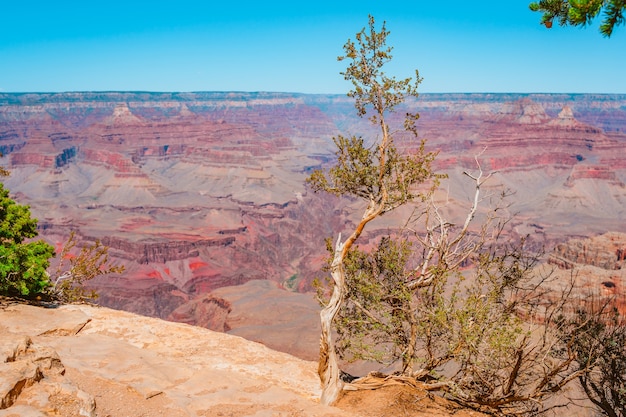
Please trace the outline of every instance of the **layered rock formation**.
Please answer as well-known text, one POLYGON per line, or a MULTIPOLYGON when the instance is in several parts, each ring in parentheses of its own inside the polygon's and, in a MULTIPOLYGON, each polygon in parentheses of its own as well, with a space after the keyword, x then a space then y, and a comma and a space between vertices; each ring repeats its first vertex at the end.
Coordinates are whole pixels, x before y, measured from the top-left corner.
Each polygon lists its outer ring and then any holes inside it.
MULTIPOLYGON (((305 292, 324 264, 325 238, 347 229, 359 212, 358 202, 311 193, 303 182, 312 169, 327 166, 333 160, 333 134, 375 134, 368 122, 355 116, 351 100, 344 97, 269 93, 67 93, 59 94, 0 94, 0 162, 13 174, 4 180, 16 199, 29 205, 40 222, 40 233, 59 247, 72 229, 84 243, 98 239, 110 247, 113 258, 127 266, 124 275, 104 277, 95 283, 105 306, 227 330, 239 312, 234 295, 214 295, 217 289, 257 280, 270 280, 286 290, 305 292)), ((485 190, 495 195, 502 188, 513 189, 510 212, 518 213, 510 233, 531 236, 549 247, 570 237, 587 237, 610 230, 625 231, 626 181, 626 96, 578 95, 454 94, 424 95, 398 112, 399 118, 407 109, 421 112, 418 128, 429 149, 438 150, 437 169, 450 175, 437 198, 456 212, 467 206, 472 187, 461 173, 475 168, 475 154, 486 172, 497 171, 485 190)), ((403 217, 384 216, 364 237, 364 243, 403 221, 403 217)), ((420 145, 415 138, 399 136, 398 145, 406 153, 420 145)), ((254 284, 241 290, 261 291, 254 284)))
POLYGON ((624 267, 626 263, 626 233, 612 232, 586 239, 573 239, 556 246, 549 259, 549 264, 557 267, 556 274, 559 281, 564 282, 574 281, 576 285, 574 296, 580 297, 581 302, 594 302, 598 305, 608 303, 617 307, 621 314, 626 314, 626 271, 624 267))

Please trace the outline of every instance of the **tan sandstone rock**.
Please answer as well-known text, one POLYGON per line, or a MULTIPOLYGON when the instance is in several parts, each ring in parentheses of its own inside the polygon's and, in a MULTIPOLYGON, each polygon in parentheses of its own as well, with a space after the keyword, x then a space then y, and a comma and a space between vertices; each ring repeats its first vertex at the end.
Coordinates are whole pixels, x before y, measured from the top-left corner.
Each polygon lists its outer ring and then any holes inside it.
POLYGON ((0 310, 0 322, 4 330, 0 350, 2 362, 0 366, 1 417, 12 416, 167 416, 348 416, 353 414, 334 408, 318 404, 319 386, 315 363, 301 360, 242 338, 187 325, 138 316, 129 313, 83 305, 44 308, 27 305, 13 305, 0 310))

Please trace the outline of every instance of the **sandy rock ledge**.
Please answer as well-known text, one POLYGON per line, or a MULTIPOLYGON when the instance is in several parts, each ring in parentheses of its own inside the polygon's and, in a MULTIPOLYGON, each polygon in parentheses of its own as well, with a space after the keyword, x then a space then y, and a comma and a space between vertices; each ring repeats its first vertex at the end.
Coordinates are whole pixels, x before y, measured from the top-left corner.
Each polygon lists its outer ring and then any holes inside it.
POLYGON ((238 337, 183 324, 169 322, 104 308, 82 305, 72 305, 49 308, 15 304, 0 309, 0 417, 17 416, 84 416, 88 417, 215 416, 310 416, 329 417, 354 416, 350 412, 318 404, 319 382, 316 372, 316 363, 301 360, 238 337))

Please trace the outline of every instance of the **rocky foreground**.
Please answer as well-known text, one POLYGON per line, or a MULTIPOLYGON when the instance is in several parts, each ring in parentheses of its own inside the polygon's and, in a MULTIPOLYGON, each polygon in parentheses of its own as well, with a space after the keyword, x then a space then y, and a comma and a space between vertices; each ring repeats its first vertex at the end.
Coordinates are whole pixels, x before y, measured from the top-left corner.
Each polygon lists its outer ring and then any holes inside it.
MULTIPOLYGON (((454 411, 441 399, 433 400, 424 392, 411 392, 395 387, 380 391, 346 395, 336 407, 321 406, 317 400, 320 391, 315 362, 301 360, 238 337, 184 324, 167 322, 119 311, 84 305, 45 307, 5 302, 0 309, 0 417, 81 416, 93 417, 210 416, 315 416, 326 417, 388 415, 393 409, 402 406, 408 416, 448 416, 454 411)), ((456 409, 455 416, 466 417, 480 414, 456 409)))
POLYGON ((130 415, 201 416, 224 415, 296 415, 302 413, 313 416, 349 415, 315 403, 320 389, 314 363, 303 361, 240 338, 181 324, 176 324, 107 309, 87 306, 64 306, 56 308, 44 308, 26 305, 12 305, 0 312, 3 337, 1 344, 2 362, 1 415, 125 416, 130 415))

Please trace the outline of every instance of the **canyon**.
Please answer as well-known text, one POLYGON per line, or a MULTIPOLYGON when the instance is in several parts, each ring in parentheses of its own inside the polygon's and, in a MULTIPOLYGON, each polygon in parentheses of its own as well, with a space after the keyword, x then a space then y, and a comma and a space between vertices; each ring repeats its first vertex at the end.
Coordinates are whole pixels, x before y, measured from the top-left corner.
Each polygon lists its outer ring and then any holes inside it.
MULTIPOLYGON (((100 295, 98 303, 112 308, 238 334, 311 360, 317 343, 308 335, 315 334, 316 301, 311 293, 314 278, 322 276, 326 253, 324 240, 350 228, 360 214, 360 202, 312 192, 304 183, 311 170, 330 167, 334 159, 333 135, 377 136, 367 119, 356 117, 352 100, 344 96, 277 93, 208 92, 202 93, 87 92, 79 93, 0 93, 0 164, 12 173, 3 180, 17 201, 30 206, 42 236, 60 249, 72 230, 84 244, 98 240, 109 247, 113 261, 126 265, 124 274, 102 277, 91 283, 100 295), (275 335, 288 333, 293 337, 287 342, 275 335)), ((451 214, 451 222, 469 206, 474 187, 462 173, 477 170, 476 160, 485 173, 493 173, 485 188, 484 209, 502 190, 510 190, 507 209, 512 217, 507 233, 513 238, 525 236, 551 251, 569 241, 590 238, 609 232, 626 232, 626 95, 526 94, 425 94, 406 103, 389 121, 395 126, 405 111, 418 111, 419 139, 398 134, 397 145, 404 152, 413 152, 425 138, 427 150, 439 151, 435 164, 436 171, 447 175, 434 199, 451 214)), ((377 220, 361 239, 364 246, 405 221, 407 210, 377 220)), ((566 259, 579 259, 563 248, 554 263, 566 267, 566 259)), ((588 283, 600 292, 609 288, 605 278, 588 283)))

